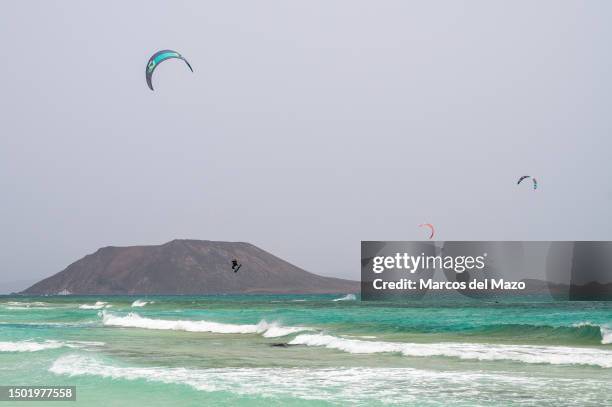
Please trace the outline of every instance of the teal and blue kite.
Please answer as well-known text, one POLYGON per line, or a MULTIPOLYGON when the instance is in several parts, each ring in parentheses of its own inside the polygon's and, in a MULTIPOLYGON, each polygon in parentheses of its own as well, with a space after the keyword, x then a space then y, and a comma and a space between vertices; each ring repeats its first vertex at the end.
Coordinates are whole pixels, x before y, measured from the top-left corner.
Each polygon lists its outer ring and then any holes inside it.
POLYGON ((155 70, 160 63, 169 59, 182 59, 193 73, 193 70, 189 62, 181 55, 177 52, 172 50, 161 50, 152 55, 149 60, 147 64, 146 71, 146 79, 148 87, 152 90, 154 90, 152 83, 152 76, 155 70))

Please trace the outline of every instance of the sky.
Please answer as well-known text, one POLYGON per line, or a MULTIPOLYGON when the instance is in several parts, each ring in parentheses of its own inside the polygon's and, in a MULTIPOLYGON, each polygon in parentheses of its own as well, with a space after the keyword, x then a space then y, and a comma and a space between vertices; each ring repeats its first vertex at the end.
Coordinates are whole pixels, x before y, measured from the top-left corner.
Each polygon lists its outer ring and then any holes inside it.
POLYGON ((179 238, 250 242, 305 269, 323 275, 359 279, 361 240, 422 240, 429 236, 419 223, 434 223, 438 240, 612 240, 611 132, 612 128, 612 59, 610 51, 612 1, 406 1, 319 0, 297 1, 35 1, 3 0, 0 4, 0 40, 3 56, 0 66, 0 282, 31 281, 51 275, 99 247, 156 244, 179 238), (154 74, 154 93, 147 88, 144 73, 147 60, 155 51, 169 48, 181 52, 195 69, 193 75, 179 60, 164 62, 154 74), (540 182, 538 191, 515 183, 520 175, 533 175, 540 182))

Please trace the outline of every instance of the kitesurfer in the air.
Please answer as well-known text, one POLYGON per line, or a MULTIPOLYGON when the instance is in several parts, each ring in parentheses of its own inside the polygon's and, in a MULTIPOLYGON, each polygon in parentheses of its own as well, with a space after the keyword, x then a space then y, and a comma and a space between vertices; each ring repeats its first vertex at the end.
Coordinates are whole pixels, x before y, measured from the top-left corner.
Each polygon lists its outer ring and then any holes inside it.
POLYGON ((232 262, 232 269, 235 273, 240 269, 241 265, 241 264, 238 263, 237 259, 233 259, 232 262))

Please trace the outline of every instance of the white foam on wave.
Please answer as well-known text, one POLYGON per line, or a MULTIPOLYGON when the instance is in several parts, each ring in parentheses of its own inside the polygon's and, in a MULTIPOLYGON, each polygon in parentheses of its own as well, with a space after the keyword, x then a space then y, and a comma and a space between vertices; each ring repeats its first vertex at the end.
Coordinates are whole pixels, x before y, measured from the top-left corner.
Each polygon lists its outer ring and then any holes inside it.
POLYGON ((64 347, 75 348, 80 348, 90 346, 103 346, 106 344, 102 342, 86 341, 71 341, 65 342, 54 340, 47 340, 42 342, 38 342, 27 340, 28 341, 6 342, 0 342, 0 352, 34 352, 51 349, 56 349, 64 347))
POLYGON ((353 338, 370 339, 374 339, 378 338, 376 336, 368 335, 343 335, 343 337, 349 338, 353 338))
POLYGON ((612 344, 612 327, 605 325, 599 325, 588 321, 584 322, 580 322, 571 325, 578 328, 587 326, 599 328, 602 339, 600 344, 612 344))
POLYGON ((144 307, 145 305, 153 303, 151 300, 151 302, 138 299, 133 302, 131 306, 134 307, 144 307))
POLYGON ((287 397, 309 400, 320 400, 347 405, 361 405, 378 404, 385 399, 385 404, 418 405, 421 400, 428 400, 427 404, 444 405, 451 399, 461 399, 468 405, 511 405, 516 395, 529 394, 535 404, 541 405, 550 400, 552 390, 555 399, 561 400, 569 405, 584 405, 584 397, 590 393, 595 394, 608 385, 606 378, 577 380, 554 377, 540 377, 536 380, 524 373, 500 373, 465 371, 440 371, 410 368, 366 368, 360 367, 344 368, 228 368, 192 369, 172 367, 117 366, 114 362, 103 361, 90 356, 72 354, 59 357, 48 370, 54 374, 72 376, 93 376, 117 380, 141 380, 166 384, 187 385, 199 391, 212 392, 228 392, 244 396, 287 397))
POLYGON ((83 304, 79 306, 79 309, 99 309, 108 308, 112 307, 106 302, 101 301, 97 301, 96 303, 92 305, 88 304, 83 304))
POLYGON ((52 307, 49 307, 49 303, 34 301, 36 302, 25 302, 13 301, 9 301, 5 303, 0 303, 5 309, 10 310, 35 310, 52 309, 52 307))
POLYGON ((601 343, 604 344, 612 344, 612 328, 608 327, 600 327, 600 330, 602 335, 602 339, 601 343))
POLYGON ((336 302, 339 301, 355 301, 356 299, 356 298, 355 294, 348 294, 340 298, 333 299, 332 301, 336 302))
POLYGON ((5 305, 12 306, 35 307, 43 307, 51 305, 50 303, 36 301, 32 302, 7 301, 9 302, 4 303, 5 305))
POLYGON ((19 325, 41 327, 86 327, 99 325, 99 321, 95 320, 86 320, 88 321, 76 322, 49 322, 45 321, 37 322, 8 322, 4 321, 0 322, 0 326, 5 325, 19 325))
POLYGON ((105 342, 95 341, 68 341, 67 343, 68 347, 92 346, 96 347, 105 346, 105 342))
POLYGON ((64 346, 63 342, 49 340, 42 342, 23 341, 15 342, 0 342, 0 352, 34 352, 49 349, 55 349, 60 348, 64 346))
POLYGON ((265 337, 271 338, 284 336, 303 331, 312 330, 312 328, 304 327, 288 327, 282 326, 276 323, 269 323, 263 320, 256 324, 232 324, 215 322, 203 320, 170 320, 145 318, 135 313, 130 313, 124 316, 111 314, 104 311, 101 314, 104 325, 109 326, 161 330, 171 330, 193 332, 204 332, 230 334, 261 334, 265 337))
POLYGON ((289 335, 300 332, 312 330, 312 328, 304 327, 290 327, 282 326, 278 324, 274 323, 266 323, 265 321, 261 321, 258 325, 264 324, 265 331, 263 332, 263 336, 267 338, 272 338, 281 337, 289 335))
POLYGON ((585 322, 581 322, 575 323, 570 326, 574 327, 578 327, 577 328, 588 326, 594 327, 598 327, 600 326, 589 321, 583 321, 585 322))
POLYGON ((571 364, 592 365, 607 368, 612 368, 612 352, 607 350, 590 348, 578 348, 555 346, 510 345, 467 343, 410 343, 375 341, 367 341, 343 338, 322 334, 300 334, 288 344, 321 347, 357 354, 397 353, 413 357, 431 357, 436 356, 488 361, 503 360, 508 360, 526 363, 551 364, 571 364))

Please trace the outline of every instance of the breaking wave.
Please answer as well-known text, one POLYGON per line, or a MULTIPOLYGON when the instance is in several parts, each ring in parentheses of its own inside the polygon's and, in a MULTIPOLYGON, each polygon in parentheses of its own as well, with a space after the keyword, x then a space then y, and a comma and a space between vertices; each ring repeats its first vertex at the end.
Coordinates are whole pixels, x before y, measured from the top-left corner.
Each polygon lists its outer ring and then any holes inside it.
POLYGON ((610 332, 610 328, 587 322, 582 322, 567 326, 532 325, 530 324, 504 324, 486 325, 475 330, 474 333, 491 337, 520 337, 524 339, 542 340, 552 344, 607 344, 606 337, 610 332))
POLYGON ((104 342, 74 341, 65 342, 54 340, 47 340, 43 342, 28 341, 6 342, 0 342, 0 352, 34 352, 51 349, 56 349, 64 347, 75 348, 81 348, 87 346, 104 346, 104 342))
POLYGON ((612 344, 612 328, 605 327, 601 327, 602 339, 602 344, 612 344))
POLYGON ((131 306, 134 307, 143 307, 148 304, 153 303, 153 302, 146 301, 138 299, 139 300, 134 301, 131 306))
POLYGON ((357 299, 355 294, 348 294, 340 298, 333 299, 332 301, 353 301, 357 299))
POLYGON ((109 326, 135 328, 159 330, 171 330, 193 332, 204 332, 230 334, 261 334, 265 337, 269 338, 280 337, 304 331, 312 330, 312 328, 306 327, 288 327, 275 323, 269 323, 263 320, 256 324, 232 324, 215 322, 203 320, 170 320, 146 318, 134 313, 130 313, 124 316, 115 315, 103 311, 102 314, 103 325, 109 326))
POLYGON ((9 301, 4 303, 0 303, 6 310, 42 310, 53 309, 53 307, 50 307, 51 304, 43 302, 27 302, 9 301))
POLYGON ((27 302, 11 301, 7 301, 9 302, 3 303, 3 305, 12 306, 34 307, 43 307, 51 305, 50 303, 34 301, 35 302, 27 302))
POLYGON ((79 309, 99 309, 108 308, 112 306, 107 303, 108 302, 98 301, 95 304, 91 305, 87 304, 83 304, 79 306, 79 309))
POLYGON ((604 325, 598 325, 587 321, 588 322, 582 322, 572 325, 574 328, 581 329, 591 329, 596 331, 601 339, 601 344, 612 344, 612 328, 608 326, 604 325))
POLYGON ((601 342, 603 345, 607 345, 612 344, 612 328, 608 326, 600 326, 599 329, 601 333, 601 342))
POLYGON ((599 366, 605 368, 612 368, 612 351, 600 349, 556 346, 509 345, 491 344, 465 343, 410 343, 375 341, 368 341, 349 339, 323 334, 300 334, 288 344, 329 348, 355 354, 396 353, 412 357, 428 357, 437 356, 486 361, 507 360, 525 363, 548 364, 575 364, 599 366))
POLYGON ((468 405, 511 405, 515 394, 530 394, 535 405, 544 405, 550 401, 550 389, 554 389, 556 399, 561 399, 569 405, 585 405, 584 395, 596 392, 608 384, 605 378, 601 380, 586 379, 577 381, 572 379, 539 377, 537 381, 525 374, 429 370, 410 368, 353 367, 349 368, 228 368, 192 369, 177 367, 146 367, 118 365, 114 362, 100 360, 90 356, 71 354, 57 358, 48 370, 54 374, 72 376, 91 376, 119 380, 144 380, 149 382, 190 386, 196 390, 206 392, 225 392, 250 397, 256 396, 286 398, 298 398, 304 400, 318 400, 341 405, 363 405, 380 404, 380 400, 397 405, 415 405, 420 400, 428 400, 431 405, 446 405, 450 399, 461 399, 468 405))

